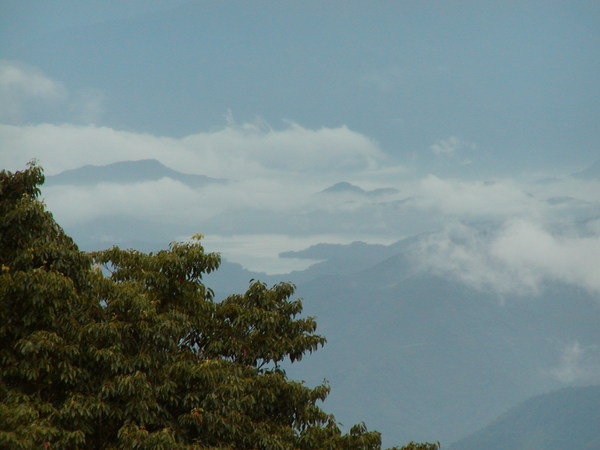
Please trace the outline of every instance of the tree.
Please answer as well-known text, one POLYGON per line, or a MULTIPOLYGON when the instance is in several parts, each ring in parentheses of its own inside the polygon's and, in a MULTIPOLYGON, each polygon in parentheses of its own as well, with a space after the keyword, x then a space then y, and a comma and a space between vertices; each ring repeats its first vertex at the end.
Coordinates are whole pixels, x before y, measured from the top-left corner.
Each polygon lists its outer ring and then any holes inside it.
POLYGON ((316 321, 310 317, 298 317, 302 310, 301 300, 291 300, 295 288, 287 282, 268 287, 259 281, 251 282, 246 293, 215 302, 212 291, 202 283, 202 275, 218 269, 219 255, 205 252, 198 236, 190 243, 173 243, 168 250, 147 254, 133 250, 112 249, 87 254, 79 250, 37 198, 44 179, 42 169, 31 163, 26 170, 13 173, 0 171, 0 381, 0 448, 149 448, 374 449, 380 447, 380 435, 359 424, 342 434, 333 416, 324 412, 318 405, 330 392, 327 384, 311 388, 287 378, 279 364, 287 358, 293 362, 326 343, 324 338, 316 334, 316 321))
POLYGON ((395 447, 388 450, 439 450, 441 447, 439 442, 433 443, 416 443, 411 441, 411 442, 400 448, 395 447))

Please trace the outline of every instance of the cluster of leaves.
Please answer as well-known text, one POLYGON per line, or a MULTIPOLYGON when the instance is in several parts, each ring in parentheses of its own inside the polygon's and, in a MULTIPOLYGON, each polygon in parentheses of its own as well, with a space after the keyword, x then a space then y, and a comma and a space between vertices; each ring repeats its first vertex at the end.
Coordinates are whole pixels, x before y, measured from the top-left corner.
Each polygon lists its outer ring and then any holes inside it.
POLYGON ((24 172, 0 172, 0 448, 148 448, 375 449, 380 447, 380 433, 368 431, 364 425, 357 425, 344 435, 333 418, 317 405, 330 392, 326 384, 312 388, 288 379, 279 364, 286 358, 295 361, 326 343, 324 338, 315 334, 316 324, 313 318, 297 318, 302 308, 300 300, 290 300, 295 288, 285 282, 271 287, 253 281, 244 295, 233 295, 218 303, 202 282, 202 275, 217 269, 220 261, 218 254, 205 253, 199 239, 188 243, 173 243, 168 250, 148 254, 116 248, 90 254, 82 253, 37 199, 44 178, 41 168, 32 163, 24 172))

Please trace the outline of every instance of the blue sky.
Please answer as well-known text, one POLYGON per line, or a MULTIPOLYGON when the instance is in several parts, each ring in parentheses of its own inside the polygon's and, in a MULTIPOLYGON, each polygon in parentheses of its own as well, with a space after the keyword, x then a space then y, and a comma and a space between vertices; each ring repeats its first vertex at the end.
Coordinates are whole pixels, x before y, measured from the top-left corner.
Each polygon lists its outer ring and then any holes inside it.
MULTIPOLYGON (((258 117, 277 129, 288 119, 310 129, 345 126, 376 141, 382 150, 402 163, 426 172, 433 170, 443 174, 504 173, 508 171, 582 167, 598 158, 600 103, 600 5, 594 1, 419 1, 277 2, 157 1, 145 2, 9 1, 0 1, 0 58, 30 66, 80 96, 96 96, 98 113, 86 120, 117 129, 176 137, 220 127, 228 110, 240 122, 252 122, 258 117), (433 144, 452 137, 466 144, 460 147, 462 165, 430 150, 433 144)), ((35 111, 21 121, 73 122, 69 107, 59 111, 35 111)))

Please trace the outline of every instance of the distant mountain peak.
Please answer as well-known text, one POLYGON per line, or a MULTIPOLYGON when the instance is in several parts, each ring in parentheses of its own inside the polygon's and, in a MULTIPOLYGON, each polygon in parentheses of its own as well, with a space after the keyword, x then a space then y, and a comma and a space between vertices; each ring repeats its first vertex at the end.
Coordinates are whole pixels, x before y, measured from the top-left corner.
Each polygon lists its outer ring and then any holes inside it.
POLYGON ((65 171, 53 176, 46 177, 46 185, 73 185, 77 186, 94 185, 104 182, 109 183, 127 184, 150 181, 157 181, 163 178, 169 178, 183 183, 191 187, 199 187, 213 183, 219 183, 226 180, 213 178, 203 175, 187 174, 168 168, 156 159, 145 159, 133 161, 121 161, 102 166, 86 165, 79 168, 65 171))
POLYGON ((377 196, 393 194, 400 192, 393 188, 380 188, 368 191, 365 190, 360 187, 345 181, 341 181, 319 192, 319 194, 349 194, 369 196, 377 196))
POLYGON ((353 193, 364 194, 366 191, 359 187, 348 182, 343 181, 335 184, 321 191, 321 193, 353 193))

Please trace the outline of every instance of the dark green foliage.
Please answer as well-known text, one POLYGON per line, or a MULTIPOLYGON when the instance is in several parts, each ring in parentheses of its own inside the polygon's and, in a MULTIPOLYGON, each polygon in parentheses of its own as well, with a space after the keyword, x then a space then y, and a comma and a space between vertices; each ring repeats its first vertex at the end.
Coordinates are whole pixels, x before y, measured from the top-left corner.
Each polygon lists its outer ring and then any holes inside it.
POLYGON ((202 275, 218 268, 219 255, 205 253, 200 241, 172 244, 169 250, 149 254, 117 248, 85 255, 60 228, 37 198, 44 177, 40 168, 32 164, 25 172, 0 172, 0 448, 243 448, 280 449, 295 448, 368 449, 380 447, 380 433, 367 431, 365 425, 355 425, 348 434, 342 434, 333 417, 317 406, 330 392, 326 385, 310 388, 288 379, 278 364, 286 358, 295 361, 326 343, 324 338, 314 334, 317 325, 313 318, 296 318, 303 308, 299 300, 290 300, 295 288, 286 282, 270 287, 253 281, 244 295, 233 295, 220 302, 214 301, 212 292, 202 284, 202 275))
POLYGON ((441 448, 439 442, 433 443, 421 443, 409 442, 408 444, 400 448, 395 447, 389 450, 396 450, 394 449, 401 450, 438 450, 441 448))

